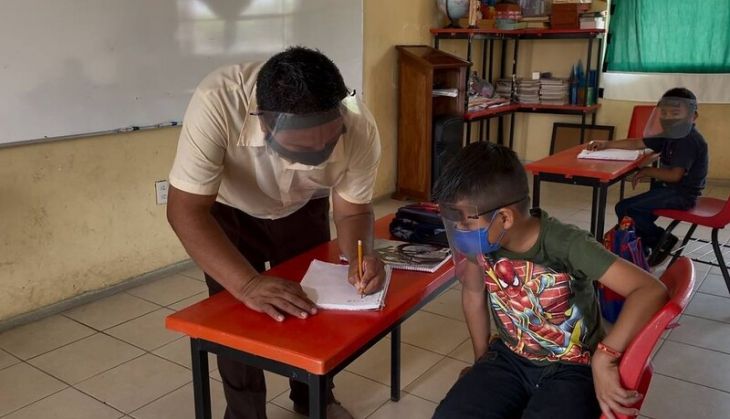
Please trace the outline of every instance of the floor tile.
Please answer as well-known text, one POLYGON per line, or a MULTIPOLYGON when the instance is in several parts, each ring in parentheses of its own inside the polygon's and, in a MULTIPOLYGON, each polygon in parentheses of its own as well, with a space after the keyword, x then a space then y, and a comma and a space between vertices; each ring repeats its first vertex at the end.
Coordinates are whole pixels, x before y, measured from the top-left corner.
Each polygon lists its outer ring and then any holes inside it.
POLYGON ((132 289, 127 291, 127 293, 162 306, 166 306, 185 299, 200 293, 208 291, 206 285, 200 281, 181 275, 173 275, 132 289))
POLYGON ((288 398, 290 386, 289 383, 289 379, 281 375, 265 371, 265 376, 267 391, 267 401, 270 401, 283 394, 285 394, 288 398))
MULTIPOLYGON (((335 387, 334 391, 336 399, 356 418, 364 418, 371 414, 389 399, 390 395, 389 387, 351 373, 343 371, 335 376, 335 387)), ((293 404, 288 396, 288 392, 285 392, 273 400, 276 405, 289 410, 293 409, 293 404)))
POLYGON ((730 411, 730 394, 659 374, 654 374, 644 403, 641 410, 642 414, 659 419, 684 419, 691 418, 696 419, 727 418, 730 411))
POLYGON ((42 418, 65 419, 116 419, 122 417, 122 413, 105 405, 83 393, 70 387, 65 389, 19 410, 7 416, 2 419, 37 419, 42 418))
POLYGON ((267 403, 266 407, 267 419, 306 419, 306 417, 302 415, 297 414, 291 411, 281 407, 273 403, 267 403))
MULTIPOLYGON (((190 369, 192 368, 192 359, 190 343, 190 339, 187 337, 181 337, 174 341, 160 347, 154 350, 153 353, 161 357, 190 369)), ((217 365, 216 356, 210 352, 208 355, 209 371, 213 371, 217 369, 217 365)))
POLYGON ((460 321, 465 321, 464 313, 462 308, 461 291, 459 290, 453 290, 449 289, 437 297, 432 301, 421 309, 431 313, 437 314, 460 321))
POLYGON ((67 387, 66 384, 44 373, 25 363, 18 363, 16 365, 0 370, 0 416, 7 414, 59 391, 67 387))
POLYGON ((205 281, 203 272, 199 267, 195 266, 190 268, 189 268, 179 272, 176 274, 181 275, 203 282, 205 281))
POLYGON ((670 341, 680 342, 704 348, 722 352, 730 353, 730 324, 700 318, 687 315, 683 315, 679 320, 679 327, 673 329, 672 333, 669 337, 670 341))
MULTIPOLYGON (((137 419, 195 419, 193 388, 192 382, 170 393, 131 413, 131 416, 137 419)), ((211 401, 211 418, 223 418, 225 412, 226 404, 224 394, 221 386, 211 385, 210 389, 211 401)))
POLYGON ((0 334, 0 348, 23 360, 36 356, 83 338, 92 335, 95 331, 77 322, 60 315, 54 315, 32 323, 14 328, 0 334))
POLYGON ((709 319, 730 323, 730 299, 702 293, 696 293, 693 297, 685 311, 685 314, 688 314, 709 319))
POLYGON ((665 341, 654 359, 655 372, 662 374, 720 390, 730 392, 730 354, 703 349, 671 341, 665 341))
POLYGON ((445 358, 438 363, 415 381, 405 388, 407 392, 428 400, 435 403, 439 403, 445 396, 448 391, 458 379, 459 374, 463 368, 471 364, 449 358, 445 358))
POLYGON ((124 293, 121 293, 75 308, 64 313, 67 316, 91 327, 98 330, 104 330, 155 310, 159 308, 159 306, 134 296, 124 293))
POLYGON ((40 369, 70 384, 74 384, 117 366, 143 354, 142 350, 114 338, 100 333, 96 334, 27 361, 40 369))
POLYGON ((175 311, 166 308, 162 308, 135 319, 109 329, 106 332, 111 335, 131 344, 147 350, 153 350, 177 339, 182 335, 179 333, 171 331, 165 328, 164 322, 166 317, 175 311))
POLYGON ((0 350, 0 370, 18 363, 20 360, 8 353, 2 350, 0 350))
POLYGON ((188 307, 196 303, 205 299, 209 296, 207 291, 205 291, 192 296, 177 302, 168 306, 168 308, 178 311, 188 307))
POLYGON ((111 406, 126 413, 130 413, 191 381, 191 372, 187 369, 153 355, 148 354, 128 362, 80 383, 76 387, 82 391, 111 406))
POLYGON ((367 419, 420 418, 428 418, 432 417, 437 404, 432 402, 403 392, 401 398, 398 402, 388 401, 367 419))
MULTIPOLYGON (((381 340, 369 350, 346 368, 347 370, 386 385, 390 385, 391 371, 390 365, 391 357, 391 340, 381 340)), ((443 356, 408 344, 401 343, 401 368, 400 372, 401 386, 405 387, 443 358, 443 356)))
POLYGON ((452 351, 466 339, 469 335, 465 323, 438 315, 422 311, 420 311, 415 314, 402 325, 401 340, 406 343, 444 355, 452 351))
POLYGON ((472 343, 471 339, 466 339, 463 343, 459 345, 456 349, 448 354, 448 357, 456 359, 470 364, 474 362, 474 352, 472 343))
POLYGON ((726 298, 730 298, 730 292, 722 276, 723 275, 709 274, 703 282, 699 290, 701 292, 706 294, 710 294, 726 298))

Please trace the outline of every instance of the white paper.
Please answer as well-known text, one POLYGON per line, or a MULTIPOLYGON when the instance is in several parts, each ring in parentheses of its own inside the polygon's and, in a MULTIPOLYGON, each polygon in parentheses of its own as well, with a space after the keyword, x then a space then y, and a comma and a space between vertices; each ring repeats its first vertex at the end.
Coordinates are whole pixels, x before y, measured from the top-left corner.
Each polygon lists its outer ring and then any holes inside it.
POLYGON ((311 263, 301 282, 301 286, 309 298, 319 307, 323 309, 346 310, 376 310, 382 308, 390 281, 392 269, 390 266, 385 266, 386 277, 383 289, 377 293, 361 296, 355 287, 347 281, 348 265, 329 263, 314 259, 311 263))
POLYGON ((606 160, 629 161, 633 161, 643 156, 647 151, 651 152, 651 150, 636 150, 614 149, 611 148, 597 151, 582 150, 577 157, 580 159, 593 159, 606 160))

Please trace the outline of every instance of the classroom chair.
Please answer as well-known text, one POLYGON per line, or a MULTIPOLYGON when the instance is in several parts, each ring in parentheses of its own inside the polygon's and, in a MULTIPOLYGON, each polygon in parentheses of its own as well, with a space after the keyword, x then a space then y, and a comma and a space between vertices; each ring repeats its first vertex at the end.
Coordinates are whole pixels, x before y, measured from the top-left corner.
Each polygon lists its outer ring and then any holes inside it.
MULTIPOLYGON (((686 257, 679 257, 662 275, 660 279, 667 288, 670 299, 651 319, 634 338, 624 352, 619 365, 619 372, 622 385, 626 389, 639 391, 642 395, 646 396, 653 372, 653 367, 650 359, 654 348, 665 330, 677 326, 676 320, 687 305, 695 282, 694 268, 690 259, 686 257)), ((643 402, 643 398, 632 407, 639 409, 643 402)), ((615 416, 622 419, 636 417, 617 414, 615 416)), ((603 414, 600 419, 606 419, 603 414)))
MULTIPOLYGON (((725 246, 719 243, 718 232, 730 222, 730 197, 725 200, 709 197, 700 197, 694 208, 687 210, 661 209, 653 211, 656 216, 669 218, 673 220, 666 229, 664 235, 660 240, 660 244, 664 241, 675 227, 681 222, 686 222, 692 224, 682 242, 680 247, 674 254, 670 264, 674 263, 684 250, 691 239, 698 225, 712 229, 711 242, 716 261, 708 261, 697 258, 693 260, 698 262, 720 267, 721 272, 730 294, 730 277, 722 251, 725 246)), ((705 242, 696 238, 695 241, 705 242)))
MULTIPOLYGON (((655 107, 655 105, 636 105, 633 109, 631 118, 626 138, 631 139, 642 139, 643 137, 644 129, 649 118, 655 107)), ((620 199, 624 199, 625 185, 625 181, 622 179, 620 183, 620 199)))

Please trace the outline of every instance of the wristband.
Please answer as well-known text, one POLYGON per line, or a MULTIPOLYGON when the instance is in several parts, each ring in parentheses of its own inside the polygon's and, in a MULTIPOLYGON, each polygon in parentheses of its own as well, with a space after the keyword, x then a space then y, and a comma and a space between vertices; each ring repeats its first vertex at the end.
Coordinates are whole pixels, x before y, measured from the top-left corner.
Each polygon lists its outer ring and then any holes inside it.
POLYGON ((623 352, 618 351, 608 346, 601 342, 600 341, 597 345, 597 350, 599 350, 605 353, 615 360, 617 360, 621 358, 623 354, 623 352))

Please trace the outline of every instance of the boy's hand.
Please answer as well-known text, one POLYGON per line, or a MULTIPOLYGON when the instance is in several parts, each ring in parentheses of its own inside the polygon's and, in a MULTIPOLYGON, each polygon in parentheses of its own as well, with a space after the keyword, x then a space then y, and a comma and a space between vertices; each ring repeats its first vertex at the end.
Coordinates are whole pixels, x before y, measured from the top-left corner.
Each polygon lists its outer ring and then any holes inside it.
POLYGON ((365 294, 371 294, 378 291, 383 287, 385 279, 385 271, 383 263, 377 258, 373 256, 363 256, 363 277, 359 278, 357 263, 357 261, 351 262, 349 266, 348 281, 357 288, 358 292, 365 294))
POLYGON ((607 148, 608 148, 608 141, 596 140, 591 140, 593 141, 589 141, 586 148, 590 151, 596 151, 603 150, 607 148))
POLYGON ((647 172, 647 168, 642 168, 634 175, 631 181, 632 187, 632 189, 635 189, 637 184, 643 179, 649 179, 650 177, 647 172))
POLYGON ((637 392, 622 388, 619 377, 618 366, 614 359, 600 351, 596 351, 592 357, 591 364, 596 395, 603 414, 609 419, 615 419, 613 412, 629 415, 638 415, 638 410, 634 408, 628 407, 639 401, 643 396, 637 392))

